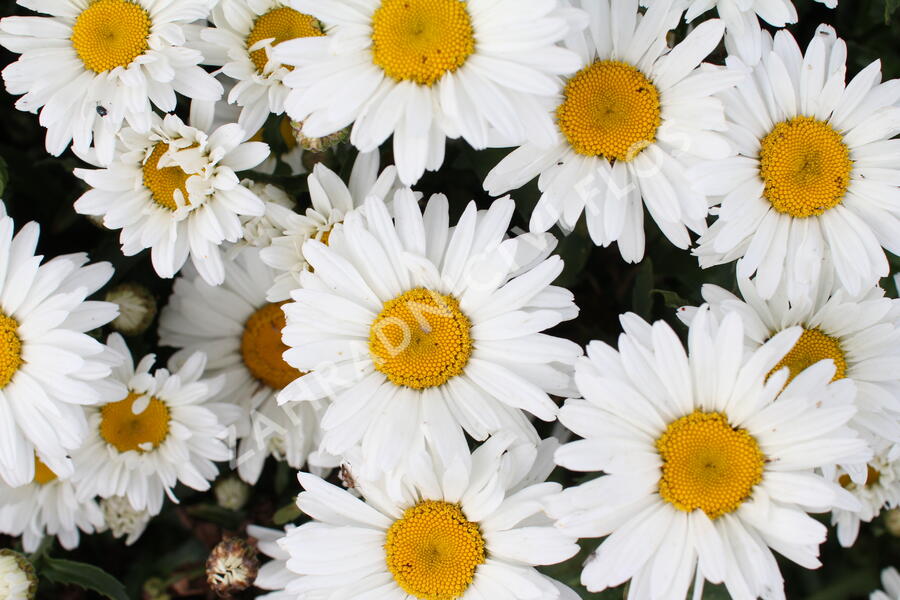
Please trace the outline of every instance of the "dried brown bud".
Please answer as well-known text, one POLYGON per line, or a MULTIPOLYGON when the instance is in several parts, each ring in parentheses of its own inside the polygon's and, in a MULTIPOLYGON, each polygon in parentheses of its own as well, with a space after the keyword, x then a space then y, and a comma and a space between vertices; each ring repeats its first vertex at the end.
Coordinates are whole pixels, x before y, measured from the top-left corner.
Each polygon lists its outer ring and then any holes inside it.
POLYGON ((233 594, 240 592, 249 588, 255 580, 259 569, 259 561, 256 549, 245 540, 241 538, 225 538, 214 548, 209 557, 206 565, 207 581, 211 589, 221 598, 231 598, 233 594))
POLYGON ((349 127, 324 137, 316 138, 312 138, 305 136, 302 132, 303 122, 291 121, 290 125, 293 131, 293 135, 297 142, 304 150, 315 153, 323 152, 335 147, 348 139, 350 131, 349 127))

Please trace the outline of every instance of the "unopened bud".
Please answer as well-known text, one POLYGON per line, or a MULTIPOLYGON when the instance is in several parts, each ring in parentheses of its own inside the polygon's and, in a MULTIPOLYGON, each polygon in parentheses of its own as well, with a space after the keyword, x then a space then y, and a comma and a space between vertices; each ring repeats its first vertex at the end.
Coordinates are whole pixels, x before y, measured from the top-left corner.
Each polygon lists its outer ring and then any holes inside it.
POLYGON ((884 512, 884 521, 886 528, 890 534, 896 537, 900 537, 900 507, 896 507, 884 512))
POLYGON ((139 538, 145 529, 151 517, 149 511, 134 509, 127 498, 116 496, 102 499, 100 505, 104 515, 105 521, 112 534, 116 538, 126 537, 126 545, 131 545, 139 538))
POLYGON ((315 138, 311 138, 304 135, 302 131, 303 122, 292 121, 290 122, 294 137, 299 145, 305 150, 310 152, 317 153, 323 152, 333 148, 347 140, 351 129, 348 127, 332 134, 323 137, 315 138))
POLYGON ((211 589, 221 598, 231 598, 233 594, 246 590, 252 585, 256 578, 259 568, 259 562, 256 549, 242 538, 226 538, 215 547, 208 558, 206 566, 207 581, 211 589))
POLYGON ((248 485, 236 477, 230 476, 220 480, 215 484, 214 491, 217 503, 220 507, 232 510, 240 510, 246 503, 248 499, 250 489, 248 485))
POLYGON ((151 293, 144 287, 135 283, 124 283, 113 288, 107 292, 105 300, 118 305, 120 314, 111 323, 112 328, 128 336, 140 335, 149 328, 157 312, 157 304, 151 293))
POLYGON ((8 549, 0 549, 0 598, 7 600, 33 600, 37 590, 37 579, 33 566, 25 556, 8 549))

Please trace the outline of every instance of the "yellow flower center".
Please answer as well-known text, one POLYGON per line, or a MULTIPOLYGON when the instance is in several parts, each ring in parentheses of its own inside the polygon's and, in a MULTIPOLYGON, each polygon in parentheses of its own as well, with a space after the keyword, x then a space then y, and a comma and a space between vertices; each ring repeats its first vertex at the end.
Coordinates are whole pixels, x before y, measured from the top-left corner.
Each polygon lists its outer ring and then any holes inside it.
POLYGON ((163 142, 157 142, 142 168, 143 176, 143 185, 151 192, 153 201, 167 210, 175 211, 178 207, 175 198, 176 191, 181 193, 185 205, 190 205, 186 183, 190 175, 179 166, 159 167, 159 161, 169 149, 169 145, 163 142))
POLYGON ((832 359, 836 367, 836 371, 832 381, 836 381, 845 377, 847 366, 845 356, 838 339, 827 335, 817 329, 805 329, 800 338, 792 348, 773 369, 770 374, 788 366, 790 373, 788 383, 801 372, 805 369, 824 359, 832 359))
POLYGON ((22 349, 22 344, 17 332, 18 326, 17 321, 0 313, 0 389, 3 389, 11 381, 23 362, 21 355, 22 349))
MULTIPOLYGON (((879 471, 870 465, 867 465, 867 477, 863 487, 870 487, 875 485, 879 482, 881 474, 879 471)), ((852 491, 859 487, 851 480, 850 475, 845 473, 840 476, 838 480, 840 485, 845 488, 852 491)))
POLYGON ((57 475, 42 461, 35 455, 34 477, 33 482, 40 485, 44 485, 52 481, 57 479, 57 475))
POLYGON ((387 531, 385 547, 387 565, 397 584, 407 593, 421 600, 453 600, 462 596, 473 580, 477 566, 485 562, 485 542, 476 523, 469 522, 459 506, 448 502, 426 500, 406 510, 402 518, 394 522, 387 531))
POLYGON ((383 69, 388 76, 397 81, 410 81, 429 86, 441 79, 445 73, 457 71, 475 51, 475 40, 470 16, 467 11, 466 2, 459 0, 383 0, 372 18, 372 50, 374 63, 383 69))
POLYGON ((558 126, 574 150, 583 156, 601 156, 609 160, 630 161, 656 141, 656 133, 661 124, 661 111, 659 91, 653 83, 640 71, 629 64, 617 61, 602 60, 585 67, 569 80, 563 92, 563 100, 556 112, 558 126))
POLYGON ((827 123, 810 117, 800 116, 777 124, 769 134, 762 140, 760 154, 760 174, 765 183, 764 196, 778 212, 797 218, 804 218, 820 215, 839 204, 843 199, 849 186, 853 165, 848 148, 841 135, 827 123))
MULTIPOLYGON (((272 39, 271 46, 273 47, 285 41, 298 38, 320 36, 325 35, 315 18, 288 7, 279 7, 271 10, 256 19, 246 41, 247 48, 249 49, 262 40, 272 39)), ((268 56, 264 47, 250 52, 250 57, 259 73, 263 72, 268 61, 268 56)))
POLYGON ((691 512, 697 509, 703 510, 709 518, 713 519, 736 510, 750 495, 754 486, 762 480, 765 458, 754 438, 745 430, 732 427, 724 414, 696 411, 671 423, 655 443, 663 463, 659 486, 660 496, 679 510, 691 512))
POLYGON ((423 288, 415 288, 386 303, 370 328, 369 348, 377 370, 385 374, 394 384, 420 389, 442 385, 453 377, 462 373, 472 351, 469 320, 460 310, 458 301, 451 296, 439 294, 423 288))
POLYGON ((148 50, 151 21, 149 13, 138 3, 130 0, 92 0, 84 11, 77 17, 72 30, 71 41, 76 52, 86 68, 97 73, 105 72, 118 67, 127 67, 136 58, 148 50))
POLYGON ((246 367, 255 378, 271 388, 281 390, 304 373, 292 367, 285 362, 282 356, 288 348, 282 341, 282 330, 285 326, 286 320, 282 308, 283 303, 269 303, 259 309, 249 318, 245 324, 241 342, 241 353, 246 367))
POLYGON ((104 405, 101 410, 100 436, 120 452, 136 451, 145 452, 156 448, 168 437, 170 413, 166 403, 152 396, 146 408, 139 414, 134 413, 133 404, 144 395, 131 391, 123 400, 104 405))

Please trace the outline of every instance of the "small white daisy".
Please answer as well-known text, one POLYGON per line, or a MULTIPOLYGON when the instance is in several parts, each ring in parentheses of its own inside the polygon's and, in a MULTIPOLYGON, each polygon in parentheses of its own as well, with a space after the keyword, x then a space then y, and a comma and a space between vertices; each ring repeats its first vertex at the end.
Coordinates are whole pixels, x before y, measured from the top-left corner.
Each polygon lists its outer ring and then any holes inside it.
POLYGON ((557 407, 550 395, 574 395, 571 378, 572 363, 583 351, 572 341, 540 333, 578 314, 569 290, 551 285, 564 267, 558 255, 547 258, 556 242, 549 234, 506 235, 515 206, 509 198, 496 200, 487 211, 479 212, 472 201, 455 226, 450 226, 448 200, 442 195, 433 196, 422 213, 411 190, 400 190, 393 199, 394 220, 383 202, 374 195, 331 231, 327 246, 317 239, 305 242, 302 252, 314 270, 301 273, 301 288, 292 293, 293 302, 286 304, 285 361, 307 374, 279 392, 279 403, 333 398, 322 421, 324 451, 338 456, 360 442, 375 469, 391 470, 407 455, 408 448, 425 437, 446 459, 467 448, 463 430, 479 441, 498 431, 509 431, 534 442, 538 439, 526 412, 548 422, 556 419, 557 407))
MULTIPOLYGON (((761 59, 762 47, 760 40, 761 27, 758 19, 762 19, 771 26, 781 28, 798 21, 798 15, 792 0, 690 0, 684 20, 690 22, 711 9, 716 8, 720 17, 725 22, 727 29, 726 38, 746 63, 754 66, 761 59)), ((835 8, 839 0, 816 0, 830 8, 835 8)), ((650 4, 655 0, 642 0, 643 3, 650 4)))
MULTIPOLYGON (((783 30, 773 38, 763 32, 763 60, 737 88, 722 93, 729 122, 728 135, 741 156, 694 166, 690 175, 698 189, 719 198, 718 218, 701 238, 696 252, 703 268, 739 259, 738 274, 748 277, 756 273, 761 296, 769 299, 782 284, 792 299, 807 296, 823 268, 834 268, 842 286, 855 296, 888 274, 888 263, 882 247, 896 254, 900 251, 900 167, 900 140, 892 139, 900 128, 900 79, 881 83, 880 61, 873 62, 845 85, 847 46, 829 26, 820 26, 804 55, 791 34, 783 30)), ((744 71, 741 62, 729 57, 729 67, 744 71)))
POLYGON ((99 403, 120 394, 122 387, 104 380, 118 358, 105 346, 85 333, 112 321, 119 314, 114 303, 85 300, 110 280, 114 270, 109 263, 87 264, 87 255, 83 253, 60 256, 41 264, 43 256, 35 255, 40 226, 33 222, 27 224, 14 236, 14 221, 6 215, 5 205, 0 201, 0 479, 13 487, 27 484, 34 479, 34 456, 37 451, 53 471, 63 477, 71 475, 70 451, 80 446, 87 434, 87 425, 82 406, 99 403))
POLYGON ((129 546, 136 542, 143 533, 152 516, 147 510, 137 510, 132 507, 130 502, 126 497, 115 496, 107 498, 100 499, 100 505, 107 527, 115 538, 125 538, 125 544, 129 546))
POLYGON ((576 383, 586 399, 567 401, 560 414, 560 422, 584 439, 568 443, 556 452, 556 463, 573 471, 603 471, 605 475, 566 490, 548 501, 548 511, 562 531, 581 537, 606 537, 585 565, 581 580, 591 592, 630 582, 627 599, 684 598, 696 570, 696 589, 702 589, 703 580, 724 584, 733 599, 784 598, 782 578, 772 550, 805 567, 818 568, 818 547, 826 538, 826 527, 805 513, 838 509, 859 510, 859 502, 838 484, 816 473, 820 466, 866 461, 872 452, 847 424, 855 411, 853 383, 846 379, 830 383, 836 368, 827 360, 810 367, 789 382, 787 368, 768 375, 801 336, 801 328, 785 329, 753 352, 746 350, 741 316, 730 312, 716 328, 707 308, 700 309, 689 328, 687 352, 670 326, 660 320, 652 326, 633 314, 623 314, 619 350, 595 341, 576 366, 576 383))
MULTIPOLYGON (((502 597, 511 600, 578 600, 574 591, 538 572, 533 566, 559 563, 579 551, 574 539, 554 528, 542 509, 541 500, 561 489, 558 483, 544 482, 553 465, 538 459, 538 452, 531 443, 511 447, 502 437, 493 437, 470 456, 468 452, 447 463, 417 452, 417 466, 400 481, 375 480, 358 483, 363 500, 308 473, 298 475, 304 489, 296 504, 314 520, 289 531, 278 543, 288 553, 287 568, 295 574, 285 590, 303 597, 375 597, 387 600, 473 600, 502 597)), ((552 452, 555 443, 541 447, 552 452)))
POLYGON ((483 187, 495 196, 520 187, 537 176, 542 195, 530 218, 531 231, 546 231, 558 221, 564 231, 572 231, 583 212, 592 242, 605 247, 616 241, 623 259, 637 263, 645 256, 644 206, 669 241, 683 250, 692 244, 688 230, 701 234, 706 229, 707 197, 693 190, 684 170, 691 164, 735 155, 724 134, 725 120, 722 103, 712 94, 733 86, 741 74, 700 62, 719 45, 725 27, 718 19, 702 23, 674 48, 668 48, 665 37, 681 16, 681 5, 673 0, 656 0, 644 15, 638 12, 638 0, 575 0, 590 16, 588 30, 568 37, 565 44, 579 54, 581 69, 571 78, 551 108, 555 123, 553 144, 544 148, 532 143, 522 145, 501 161, 487 176, 483 187))
POLYGON ((840 510, 832 511, 832 525, 836 525, 838 540, 843 547, 850 547, 855 543, 861 523, 868 523, 880 515, 882 510, 900 506, 900 447, 880 440, 874 443, 875 453, 866 466, 866 473, 864 481, 854 482, 850 474, 842 469, 830 470, 825 474, 832 474, 842 486, 851 492, 860 502, 862 507, 859 512, 840 510))
POLYGON ((34 478, 31 483, 15 488, 9 488, 0 483, 0 495, 3 499, 3 504, 0 508, 0 532, 14 536, 21 536, 24 549, 27 553, 35 552, 45 536, 55 536, 66 550, 77 548, 80 540, 80 531, 88 534, 104 530, 104 518, 99 506, 92 496, 82 497, 77 485, 70 479, 61 479, 35 455, 33 459, 34 478))
MULTIPOLYGON (((888 298, 880 287, 873 288, 857 296, 851 296, 842 289, 835 289, 833 279, 826 274, 818 283, 811 298, 792 303, 781 290, 770 301, 763 300, 755 282, 738 276, 738 285, 744 300, 715 285, 703 285, 702 295, 715 317, 721 320, 728 312, 736 312, 743 320, 748 350, 755 350, 780 331, 796 326, 803 327, 802 334, 794 347, 781 359, 776 368, 787 367, 790 372, 789 381, 805 369, 822 360, 830 359, 835 365, 834 380, 847 378, 853 381, 857 389, 856 400, 858 410, 850 425, 869 438, 900 444, 900 318, 900 300, 888 298)), ((863 484, 866 479, 866 464, 845 465, 857 483, 863 484)), ((677 315, 689 325, 697 311, 695 307, 682 307, 677 315)))
POLYGON ((46 151, 58 156, 74 141, 76 151, 86 152, 93 141, 100 164, 107 165, 113 160, 116 134, 125 123, 142 134, 151 130, 152 104, 165 113, 176 109, 176 93, 198 100, 215 101, 222 96, 222 86, 197 64, 204 58, 199 51, 186 47, 187 28, 194 20, 206 18, 215 0, 179 0, 176 4, 166 0, 17 0, 21 6, 52 16, 48 17, 10 17, 0 20, 0 44, 23 56, 2 71, 7 91, 14 95, 24 94, 15 105, 20 110, 40 113, 40 124, 47 128, 46 151))
POLYGON ((882 585, 884 590, 877 590, 870 595, 870 600, 900 600, 900 574, 893 566, 883 570, 881 576, 882 585))
POLYGON ((243 415, 237 424, 237 437, 241 440, 238 450, 237 471, 244 481, 256 484, 266 458, 271 455, 297 469, 302 467, 320 440, 319 422, 326 406, 324 400, 283 407, 277 405, 275 395, 303 373, 287 364, 281 356, 287 349, 280 336, 286 322, 281 303, 269 303, 265 295, 275 279, 275 273, 260 260, 258 248, 245 248, 225 264, 226 276, 223 286, 210 286, 190 268, 175 282, 174 291, 160 317, 159 333, 161 345, 181 348, 175 357, 179 360, 198 351, 208 356, 207 375, 224 375, 224 392, 218 399, 240 406, 243 415))
POLYGON ((323 29, 315 18, 294 9, 290 0, 222 0, 212 9, 211 20, 216 28, 206 28, 201 35, 203 40, 218 47, 220 52, 228 56, 221 71, 236 82, 228 94, 228 102, 237 104, 242 108, 238 122, 245 131, 255 132, 260 129, 271 113, 278 115, 284 113, 284 102, 290 90, 283 83, 284 77, 291 71, 291 67, 278 63, 272 56, 272 48, 289 39, 324 36, 323 29))
POLYGON ((242 236, 241 216, 262 216, 265 210, 263 202, 247 188, 241 185, 235 173, 255 167, 269 155, 268 145, 257 142, 244 142, 244 131, 236 124, 223 125, 210 134, 185 124, 173 113, 162 119, 153 115, 151 128, 146 134, 127 128, 120 133, 121 144, 117 149, 115 161, 106 169, 75 169, 73 173, 92 187, 75 202, 75 210, 81 214, 103 216, 103 224, 109 229, 122 229, 120 237, 123 254, 130 256, 150 247, 153 266, 159 277, 171 278, 180 270, 190 254, 193 263, 204 279, 214 285, 220 284, 225 276, 220 246, 224 241, 235 242, 242 236))
POLYGON ((268 294, 268 299, 273 302, 288 300, 292 290, 300 287, 300 274, 310 268, 301 250, 308 239, 315 239, 327 244, 331 232, 336 224, 342 222, 347 213, 361 205, 366 197, 375 196, 381 199, 389 198, 400 185, 396 175, 396 168, 390 165, 379 176, 379 152, 359 153, 350 175, 349 185, 344 183, 339 176, 322 164, 317 164, 307 179, 311 205, 303 214, 272 209, 277 219, 273 220, 275 225, 282 229, 282 234, 273 237, 270 247, 262 249, 261 256, 263 261, 272 268, 279 272, 268 294))
POLYGON ((303 122, 303 133, 309 137, 322 137, 353 125, 350 142, 363 152, 374 151, 393 134, 394 157, 402 182, 413 185, 426 170, 437 170, 444 161, 445 139, 462 137, 476 150, 488 146, 494 130, 514 144, 528 140, 545 145, 553 142, 553 124, 543 104, 560 91, 559 75, 571 73, 579 67, 576 54, 557 45, 584 16, 563 6, 556 0, 523 3, 516 0, 293 0, 292 6, 326 24, 327 36, 290 40, 278 45, 273 53, 276 62, 297 67, 282 80, 292 89, 284 104, 292 119, 303 122))
POLYGON ((220 396, 224 381, 223 377, 201 379, 206 363, 205 355, 197 353, 188 358, 180 368, 174 368, 177 361, 170 361, 171 370, 162 368, 150 373, 156 357, 150 353, 135 366, 123 338, 113 333, 108 340, 109 345, 127 359, 113 370, 112 378, 126 386, 126 392, 114 401, 87 409, 90 432, 86 443, 73 456, 80 466, 73 478, 80 485, 79 498, 125 496, 134 510, 147 510, 152 515, 159 514, 165 495, 177 503, 173 489, 178 482, 200 491, 208 490, 218 471, 215 462, 228 461, 233 455, 224 442, 227 426, 240 415, 232 406, 212 402, 220 396))

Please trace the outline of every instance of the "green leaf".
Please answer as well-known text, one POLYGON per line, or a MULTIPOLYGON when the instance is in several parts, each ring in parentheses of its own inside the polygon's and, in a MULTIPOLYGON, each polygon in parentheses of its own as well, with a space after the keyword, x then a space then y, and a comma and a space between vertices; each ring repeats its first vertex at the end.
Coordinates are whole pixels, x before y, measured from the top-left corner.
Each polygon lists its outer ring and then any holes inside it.
POLYGON ((2 198, 7 186, 9 178, 8 166, 4 158, 0 156, 0 198, 2 198))
POLYGON ((652 289, 650 293, 653 294, 659 294, 663 299, 665 306, 675 309, 691 304, 690 303, 676 292, 668 290, 656 289, 652 289))
POLYGON ((57 584, 68 584, 75 585, 84 589, 94 591, 111 600, 129 600, 125 588, 122 583, 102 569, 85 563, 61 559, 45 558, 39 575, 57 584))
POLYGON ((186 512, 192 517, 198 519, 214 523, 229 529, 236 529, 240 524, 242 520, 242 513, 211 504, 197 504, 188 507, 186 512))
POLYGON ((273 521, 276 525, 281 526, 294 521, 302 515, 302 513, 294 501, 291 503, 284 506, 277 510, 273 516, 273 521))

